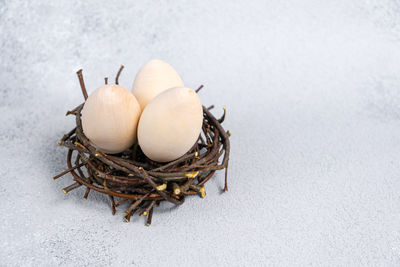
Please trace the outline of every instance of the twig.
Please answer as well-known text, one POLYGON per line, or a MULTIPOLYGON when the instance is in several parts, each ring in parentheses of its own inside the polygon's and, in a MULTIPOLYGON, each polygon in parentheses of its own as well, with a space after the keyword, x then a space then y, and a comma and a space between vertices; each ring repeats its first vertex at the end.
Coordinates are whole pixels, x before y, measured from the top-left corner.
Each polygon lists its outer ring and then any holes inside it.
POLYGON ((116 205, 114 199, 114 197, 110 195, 109 196, 112 206, 112 214, 115 215, 116 211, 116 205))
POLYGON ((222 117, 219 119, 218 120, 219 123, 223 123, 225 119, 226 115, 226 108, 224 105, 223 110, 224 111, 222 117))
POLYGON ((227 180, 228 170, 228 163, 225 168, 225 182, 223 192, 229 191, 228 190, 228 184, 227 180))
POLYGON ((81 88, 85 101, 88 97, 88 96, 85 85, 82 73, 82 69, 81 69, 77 71, 78 78, 80 83, 81 88))
POLYGON ((81 185, 83 185, 78 182, 73 183, 75 184, 71 184, 71 185, 64 188, 61 190, 65 193, 63 194, 66 194, 74 189, 75 189, 81 186, 81 185))
POLYGON ((151 225, 152 218, 153 212, 153 208, 151 208, 149 212, 149 216, 148 214, 146 225, 149 226, 151 225))
POLYGON ((84 165, 86 163, 82 163, 66 170, 59 174, 53 177, 53 180, 55 180, 72 171, 72 170, 76 170, 75 169, 80 167, 84 165))
POLYGON ((115 206, 117 207, 126 202, 128 199, 124 199, 122 200, 117 203, 116 204, 115 206))
POLYGON ((74 116, 79 108, 79 106, 73 109, 74 110, 68 111, 66 112, 66 116, 74 114, 74 116))
POLYGON ((143 215, 147 215, 148 214, 150 210, 152 210, 153 207, 156 201, 152 200, 154 201, 151 201, 149 205, 148 205, 143 213, 143 215))
POLYGON ((130 212, 131 213, 126 214, 125 219, 126 222, 130 222, 130 219, 133 214, 138 210, 139 210, 139 207, 138 207, 134 209, 130 212))
POLYGON ((121 66, 116 76, 115 80, 115 84, 118 85, 119 83, 119 77, 124 67, 124 65, 121 65, 121 66))
POLYGON ((198 89, 195 90, 196 94, 197 93, 205 86, 201 85, 200 85, 198 89))
POLYGON ((125 211, 125 214, 128 214, 140 204, 141 204, 142 201, 149 195, 150 195, 151 192, 148 193, 144 195, 140 198, 132 203, 130 207, 125 211))
POLYGON ((88 187, 87 187, 83 198, 86 200, 91 189, 88 187))

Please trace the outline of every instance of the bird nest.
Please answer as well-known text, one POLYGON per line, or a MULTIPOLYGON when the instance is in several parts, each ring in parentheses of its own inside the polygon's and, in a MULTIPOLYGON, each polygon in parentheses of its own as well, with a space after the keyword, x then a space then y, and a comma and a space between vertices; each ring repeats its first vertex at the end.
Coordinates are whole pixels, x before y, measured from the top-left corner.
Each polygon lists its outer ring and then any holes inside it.
MULTIPOLYGON (((203 120, 202 131, 196 143, 185 155, 171 162, 161 163, 153 161, 146 157, 138 145, 134 145, 130 149, 118 154, 107 154, 95 148, 84 134, 82 128, 81 113, 84 103, 66 114, 76 116, 76 127, 59 140, 59 145, 68 148, 67 161, 68 169, 54 177, 54 180, 68 173, 72 174, 74 183, 62 189, 65 194, 82 186, 86 188, 83 198, 87 199, 90 191, 96 191, 109 197, 112 208, 112 214, 116 214, 116 209, 123 204, 127 208, 124 213, 126 222, 136 213, 147 216, 146 225, 150 225, 154 208, 162 201, 167 201, 177 205, 183 204, 186 196, 197 195, 203 198, 206 194, 204 185, 208 182, 217 170, 225 169, 225 185, 223 191, 227 191, 227 172, 230 148, 229 139, 230 133, 225 131, 221 125, 225 118, 226 109, 220 119, 216 119, 209 110, 214 106, 207 108, 203 106, 203 120)), ((86 100, 87 96, 81 69, 78 73, 82 91, 86 100)), ((121 68, 115 80, 118 85, 118 78, 121 68)))

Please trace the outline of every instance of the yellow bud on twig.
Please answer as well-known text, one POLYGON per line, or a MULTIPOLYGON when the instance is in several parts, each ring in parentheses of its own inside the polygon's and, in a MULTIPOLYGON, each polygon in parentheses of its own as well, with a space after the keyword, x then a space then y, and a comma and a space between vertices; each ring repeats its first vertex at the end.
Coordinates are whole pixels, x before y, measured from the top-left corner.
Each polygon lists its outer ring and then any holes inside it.
POLYGON ((166 189, 167 185, 165 182, 164 184, 162 184, 158 186, 157 185, 157 190, 160 191, 162 191, 166 189))
POLYGON ((199 173, 199 171, 195 171, 197 172, 186 173, 185 176, 185 177, 190 178, 195 178, 199 173))

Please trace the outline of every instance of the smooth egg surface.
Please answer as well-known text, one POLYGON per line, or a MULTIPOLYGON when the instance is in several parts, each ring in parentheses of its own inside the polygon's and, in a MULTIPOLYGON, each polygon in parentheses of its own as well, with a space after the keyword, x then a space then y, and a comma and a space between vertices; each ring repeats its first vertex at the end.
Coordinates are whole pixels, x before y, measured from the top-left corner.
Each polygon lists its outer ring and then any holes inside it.
POLYGON ((155 161, 162 162, 166 162, 174 160, 184 155, 195 143, 198 139, 201 131, 203 120, 203 111, 201 102, 196 92, 190 88, 182 87, 176 87, 167 90, 155 97, 145 108, 142 113, 138 126, 138 141, 142 150, 147 157, 155 161))
POLYGON ((130 91, 118 85, 104 85, 96 90, 89 96, 84 105, 81 116, 83 132, 95 147, 107 153, 118 153, 123 151, 130 147, 136 140, 137 125, 141 114, 141 110, 138 102, 130 91))
POLYGON ((161 60, 157 59, 153 59, 144 65, 137 74, 134 81, 132 92, 135 96, 143 110, 150 101, 159 94, 164 91, 170 88, 175 87, 180 87, 184 86, 183 82, 181 78, 172 66, 165 62, 161 60))

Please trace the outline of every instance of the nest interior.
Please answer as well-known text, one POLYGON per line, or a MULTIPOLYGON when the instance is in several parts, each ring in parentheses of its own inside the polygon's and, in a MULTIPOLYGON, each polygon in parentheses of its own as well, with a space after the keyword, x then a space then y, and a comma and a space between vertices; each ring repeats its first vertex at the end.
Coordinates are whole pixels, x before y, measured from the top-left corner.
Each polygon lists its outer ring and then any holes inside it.
MULTIPOLYGON (((214 106, 207 108, 203 106, 203 120, 202 131, 195 145, 183 156, 173 161, 165 163, 154 162, 145 156, 138 145, 134 145, 130 149, 118 154, 107 154, 95 148, 83 133, 81 122, 81 112, 84 103, 72 110, 67 112, 67 115, 76 115, 76 127, 62 137, 58 145, 68 147, 67 162, 68 169, 52 178, 56 179, 68 173, 72 174, 74 183, 61 190, 65 193, 82 186, 87 187, 84 196, 85 200, 92 190, 108 195, 112 208, 112 213, 116 214, 116 208, 126 202, 128 207, 123 214, 126 221, 130 221, 131 216, 136 213, 147 216, 146 225, 151 225, 153 210, 161 201, 167 201, 177 205, 183 204, 186 196, 193 195, 205 196, 205 185, 217 170, 225 169, 225 185, 223 191, 227 191, 227 172, 230 148, 229 138, 230 132, 226 132, 221 125, 225 118, 226 108, 220 119, 216 119, 209 110, 214 106)), ((87 95, 82 76, 81 69, 78 74, 83 94, 86 100, 87 95)), ((116 82, 118 85, 118 77, 122 69, 117 74, 116 82)))

